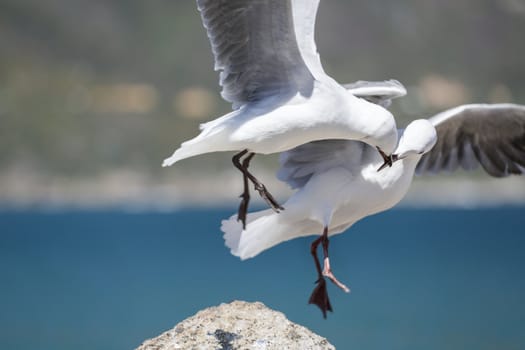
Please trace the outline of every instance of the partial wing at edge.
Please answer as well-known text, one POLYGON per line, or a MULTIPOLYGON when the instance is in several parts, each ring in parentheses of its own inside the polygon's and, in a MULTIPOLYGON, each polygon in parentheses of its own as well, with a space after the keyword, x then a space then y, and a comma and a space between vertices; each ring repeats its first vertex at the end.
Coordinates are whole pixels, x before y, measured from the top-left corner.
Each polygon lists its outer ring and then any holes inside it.
MULTIPOLYGON (((245 104, 275 95, 292 96, 298 92, 306 96, 312 92, 314 79, 302 56, 296 36, 292 0, 197 0, 197 4, 210 41, 215 59, 215 69, 220 71, 220 84, 223 88, 221 95, 236 109, 245 104)), ((316 4, 320 0, 303 0, 311 14, 307 21, 315 21, 316 4)), ((313 31, 314 24, 303 26, 305 32, 313 31)), ((313 41, 313 32, 312 39, 302 39, 308 42, 313 41)), ((301 46, 307 46, 301 41, 301 46)))
POLYGON ((480 164, 489 175, 496 177, 503 177, 513 174, 525 174, 525 106, 513 104, 474 104, 460 106, 440 113, 429 119, 437 129, 438 141, 432 150, 423 156, 417 166, 416 172, 420 174, 425 172, 436 173, 443 170, 453 171, 460 167, 467 170, 474 169, 480 164))

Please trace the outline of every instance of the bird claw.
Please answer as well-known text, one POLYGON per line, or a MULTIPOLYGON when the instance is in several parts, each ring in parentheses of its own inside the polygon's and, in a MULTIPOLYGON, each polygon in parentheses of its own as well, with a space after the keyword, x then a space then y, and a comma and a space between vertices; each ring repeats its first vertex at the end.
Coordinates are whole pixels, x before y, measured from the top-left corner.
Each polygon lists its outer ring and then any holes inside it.
POLYGON ((377 147, 376 147, 382 158, 383 158, 384 162, 377 170, 377 172, 378 172, 382 170, 386 167, 390 167, 392 166, 394 162, 398 160, 398 156, 395 154, 387 155, 381 148, 377 147))
MULTIPOLYGON (((271 195, 263 184, 258 183, 254 185, 255 189, 270 207, 277 213, 285 209, 282 206, 281 207, 272 195, 271 195)), ((246 229, 246 222, 248 206, 250 198, 249 192, 245 191, 238 197, 242 198, 239 208, 237 217, 237 221, 242 222, 243 230, 246 229)))
POLYGON ((314 304, 318 306, 321 310, 323 314, 323 318, 327 318, 327 311, 333 312, 333 310, 328 296, 326 284, 326 280, 321 276, 316 282, 317 285, 314 289, 309 299, 309 304, 314 304))
POLYGON ((271 208, 277 213, 278 213, 282 210, 284 210, 284 208, 280 205, 278 203, 275 199, 266 188, 264 185, 259 183, 255 185, 255 190, 258 191, 260 195, 271 208))

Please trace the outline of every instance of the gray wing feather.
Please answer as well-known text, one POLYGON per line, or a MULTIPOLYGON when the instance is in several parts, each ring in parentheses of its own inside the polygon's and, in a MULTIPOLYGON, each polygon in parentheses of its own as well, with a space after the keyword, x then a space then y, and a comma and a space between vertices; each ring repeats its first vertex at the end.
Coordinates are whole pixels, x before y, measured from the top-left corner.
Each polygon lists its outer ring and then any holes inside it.
POLYGON ((280 168, 277 173, 277 178, 282 181, 287 183, 292 189, 303 187, 315 173, 322 172, 335 167, 342 166, 350 169, 360 162, 367 145, 359 141, 343 140, 321 140, 307 143, 280 154, 280 168))
POLYGON ((215 69, 220 71, 220 84, 223 88, 221 94, 224 99, 232 103, 234 110, 247 103, 256 101, 275 95, 292 96, 298 92, 308 97, 311 93, 313 88, 313 77, 302 58, 295 34, 291 0, 197 0, 197 4, 210 41, 215 59, 215 69))
POLYGON ((437 129, 438 141, 431 151, 424 155, 418 164, 416 170, 418 174, 426 172, 436 173, 443 170, 453 171, 460 167, 467 170, 471 170, 480 164, 489 175, 496 177, 503 177, 513 174, 525 174, 525 106, 510 104, 496 104, 492 105, 478 104, 460 106, 443 112, 429 119, 437 129))
POLYGON ((369 81, 359 81, 352 83, 343 85, 350 93, 357 97, 363 98, 368 101, 382 106, 385 108, 389 107, 392 99, 405 96, 407 92, 405 87, 397 80, 390 80, 386 81, 373 82, 369 81))

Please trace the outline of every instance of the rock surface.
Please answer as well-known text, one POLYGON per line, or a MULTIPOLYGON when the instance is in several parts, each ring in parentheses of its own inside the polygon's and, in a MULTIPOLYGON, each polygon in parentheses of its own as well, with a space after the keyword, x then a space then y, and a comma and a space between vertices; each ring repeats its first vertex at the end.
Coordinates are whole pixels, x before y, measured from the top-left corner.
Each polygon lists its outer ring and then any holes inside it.
POLYGON ((260 302, 251 303, 240 301, 235 301, 231 303, 208 308, 181 322, 172 329, 155 338, 145 341, 137 350, 209 349, 218 350, 238 350, 243 349, 278 350, 336 349, 326 339, 319 336, 302 326, 292 323, 281 313, 270 309, 260 302))

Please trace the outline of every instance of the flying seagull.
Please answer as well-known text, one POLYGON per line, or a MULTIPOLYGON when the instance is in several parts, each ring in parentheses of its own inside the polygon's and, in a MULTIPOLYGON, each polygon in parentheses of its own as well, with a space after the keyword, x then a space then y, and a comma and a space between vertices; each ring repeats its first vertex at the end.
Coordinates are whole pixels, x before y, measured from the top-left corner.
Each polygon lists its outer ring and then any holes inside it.
POLYGON ((326 288, 325 276, 346 292, 350 290, 335 277, 331 270, 328 251, 328 237, 342 232, 364 217, 387 210, 399 202, 407 193, 415 173, 453 171, 460 167, 469 170, 480 164, 487 173, 496 177, 525 174, 525 106, 510 104, 474 104, 460 106, 438 114, 431 118, 413 121, 403 130, 393 156, 394 164, 380 173, 376 170, 384 162, 374 148, 362 142, 343 140, 325 140, 311 142, 282 153, 280 158, 281 166, 278 172, 278 178, 297 190, 285 203, 286 210, 277 216, 270 209, 248 214, 247 219, 249 225, 245 230, 232 218, 222 221, 225 242, 232 254, 243 259, 248 259, 282 242, 298 237, 321 234, 312 244, 311 249, 318 275, 317 285, 308 302, 318 305, 326 318, 326 311, 332 311, 326 288), (324 247, 324 265, 323 270, 316 253, 319 243, 324 247))
POLYGON ((255 154, 266 154, 282 152, 311 141, 326 139, 360 140, 378 150, 386 165, 392 165, 391 155, 397 142, 397 128, 392 114, 380 105, 358 97, 349 90, 362 88, 358 85, 347 87, 339 84, 325 73, 321 64, 314 39, 314 29, 319 0, 197 0, 197 5, 209 38, 215 60, 215 70, 220 71, 221 96, 232 105, 232 112, 200 126, 201 131, 198 136, 185 142, 168 158, 164 160, 163 166, 169 166, 180 160, 205 153, 221 151, 238 151, 232 159, 234 166, 242 172, 244 188, 237 218, 245 225, 249 198, 249 180, 274 211, 278 212, 283 209, 265 187, 247 168, 255 154))

